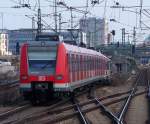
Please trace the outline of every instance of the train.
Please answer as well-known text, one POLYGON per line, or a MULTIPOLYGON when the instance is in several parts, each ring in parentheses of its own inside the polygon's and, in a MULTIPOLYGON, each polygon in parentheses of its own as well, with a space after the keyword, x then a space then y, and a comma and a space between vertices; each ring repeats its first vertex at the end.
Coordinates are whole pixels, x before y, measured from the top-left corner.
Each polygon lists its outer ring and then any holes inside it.
POLYGON ((57 40, 52 42, 38 41, 30 43, 26 43, 21 47, 20 60, 20 91, 23 95, 25 99, 35 102, 38 99, 51 99, 51 97, 55 96, 55 94, 62 96, 68 96, 74 92, 75 91, 79 89, 90 85, 97 81, 108 79, 109 75, 110 75, 110 71, 109 67, 110 59, 108 58, 100 52, 93 50, 73 45, 68 44, 63 42, 57 42, 58 38, 57 40))

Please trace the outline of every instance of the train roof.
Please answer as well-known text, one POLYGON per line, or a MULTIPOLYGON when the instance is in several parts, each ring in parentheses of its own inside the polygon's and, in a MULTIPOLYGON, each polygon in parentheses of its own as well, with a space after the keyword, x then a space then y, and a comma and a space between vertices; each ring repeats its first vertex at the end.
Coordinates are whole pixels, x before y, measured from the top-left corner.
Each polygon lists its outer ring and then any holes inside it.
POLYGON ((77 46, 64 43, 62 43, 67 51, 68 52, 72 53, 70 52, 82 53, 90 55, 95 55, 105 58, 103 59, 107 59, 109 62, 110 59, 105 56, 100 52, 95 51, 90 49, 84 48, 77 46))
POLYGON ((40 41, 36 42, 38 41, 30 43, 29 42, 25 45, 34 46, 50 46, 48 45, 53 46, 60 44, 59 43, 63 44, 65 48, 68 53, 73 53, 71 52, 75 53, 73 52, 78 53, 82 53, 90 55, 96 55, 102 57, 108 61, 109 61, 111 60, 100 52, 97 52, 97 51, 85 48, 74 45, 72 45, 62 42, 56 43, 50 42, 40 41), (44 44, 44 45, 41 44, 45 43, 44 44))

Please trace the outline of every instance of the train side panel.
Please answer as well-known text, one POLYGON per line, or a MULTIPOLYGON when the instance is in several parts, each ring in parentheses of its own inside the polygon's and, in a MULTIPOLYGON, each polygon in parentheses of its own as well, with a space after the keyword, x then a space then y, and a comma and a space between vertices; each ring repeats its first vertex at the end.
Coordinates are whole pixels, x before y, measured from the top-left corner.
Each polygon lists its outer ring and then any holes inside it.
POLYGON ((68 74, 69 67, 68 69, 68 64, 67 60, 68 60, 67 56, 67 52, 63 44, 61 44, 63 43, 59 44, 58 48, 57 59, 56 68, 55 77, 55 81, 53 87, 54 85, 54 91, 66 91, 70 90, 69 87, 70 89, 68 74))
POLYGON ((21 81, 20 86, 21 91, 23 91, 26 90, 24 91, 31 90, 31 85, 29 80, 28 69, 28 63, 27 59, 28 61, 27 52, 28 45, 26 44, 24 45, 23 45, 21 50, 21 54, 20 61, 21 59, 20 64, 20 83, 21 81))

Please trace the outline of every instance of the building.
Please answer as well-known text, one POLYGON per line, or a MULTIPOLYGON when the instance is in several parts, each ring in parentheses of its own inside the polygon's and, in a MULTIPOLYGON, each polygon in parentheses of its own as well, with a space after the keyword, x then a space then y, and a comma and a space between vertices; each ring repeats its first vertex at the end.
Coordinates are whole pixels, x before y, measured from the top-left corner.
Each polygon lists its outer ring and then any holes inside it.
POLYGON ((17 49, 19 49, 20 46, 24 43, 28 41, 32 41, 35 40, 36 31, 34 31, 31 29, 19 29, 17 30, 9 30, 7 31, 9 39, 9 51, 11 51, 13 55, 14 54, 18 54, 17 49))
POLYGON ((107 44, 108 36, 108 22, 104 19, 102 19, 98 18, 98 19, 94 17, 89 17, 91 18, 84 19, 80 19, 80 27, 81 31, 85 32, 86 34, 87 43, 87 47, 94 47, 98 45, 105 44, 107 44))
POLYGON ((22 44, 28 41, 33 41, 35 39, 36 31, 35 29, 34 31, 31 29, 22 29, 12 30, 4 29, 0 29, 0 32, 5 32, 3 33, 7 34, 9 41, 8 47, 7 48, 9 51, 9 53, 16 54, 17 50, 17 46, 19 48, 22 44))
POLYGON ((2 32, 1 34, 0 32, 0 56, 8 55, 8 44, 9 46, 8 34, 6 32, 2 32))
MULTIPOLYGON (((8 35, 9 43, 7 46, 7 50, 8 50, 13 54, 19 54, 20 46, 24 43, 28 42, 32 41, 31 42, 35 40, 36 34, 36 30, 28 29, 22 29, 12 30, 2 29, 4 30, 0 30, 1 32, 5 32, 8 35)), ((82 35, 79 34, 81 33, 77 30, 70 31, 67 30, 60 33, 60 35, 64 37, 63 38, 64 42, 76 42, 73 44, 80 44, 81 40, 84 44, 86 42, 85 33, 82 33, 82 35)), ((50 35, 55 34, 55 32, 42 32, 45 34, 50 35)))

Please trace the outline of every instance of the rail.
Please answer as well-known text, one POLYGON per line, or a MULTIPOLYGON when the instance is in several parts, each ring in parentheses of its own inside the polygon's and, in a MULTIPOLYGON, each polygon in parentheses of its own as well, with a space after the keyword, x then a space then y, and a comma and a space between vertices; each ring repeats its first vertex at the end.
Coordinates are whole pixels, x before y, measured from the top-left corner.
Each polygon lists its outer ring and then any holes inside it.
POLYGON ((3 120, 9 116, 11 116, 11 115, 22 111, 32 106, 28 103, 27 103, 23 105, 12 109, 7 111, 0 114, 0 120, 3 120))
POLYGON ((122 108, 120 113, 118 117, 118 122, 115 124, 123 124, 123 119, 128 109, 130 103, 132 99, 135 94, 137 87, 138 83, 142 76, 142 73, 140 72, 138 77, 137 80, 136 80, 134 85, 133 88, 132 88, 130 93, 125 103, 122 108))
POLYGON ((13 85, 19 83, 19 80, 7 81, 9 80, 5 81, 2 83, 0 83, 0 87, 1 86, 13 85))
POLYGON ((72 102, 75 106, 74 107, 75 111, 76 109, 79 114, 79 119, 80 119, 82 124, 89 124, 89 123, 84 114, 82 111, 81 106, 80 106, 75 98, 74 99, 73 97, 72 102))
MULTIPOLYGON (((63 114, 56 117, 58 118, 54 119, 48 119, 44 121, 46 122, 41 121, 37 121, 44 124, 57 123, 64 120, 69 119, 80 114, 78 113, 80 112, 76 111, 71 113, 66 113, 65 115, 63 114)), ((112 105, 116 103, 120 102, 128 98, 126 97, 128 96, 123 96, 123 97, 107 102, 106 102, 102 105, 107 106, 112 105)), ((82 113, 85 114, 92 111, 99 109, 101 107, 98 105, 88 108, 86 108, 82 109, 82 113)), ((146 91, 143 91, 136 93, 134 97, 141 95, 146 93, 146 91)), ((55 111, 56 110, 49 112, 49 116, 50 115, 53 113, 54 115, 55 111)), ((21 123, 14 123, 17 124, 23 124, 21 123)), ((58 113, 60 114, 60 110, 58 113)), ((95 101, 91 102, 94 103, 94 102, 95 101)), ((102 111, 101 113, 103 113, 102 111)))
MULTIPOLYGON (((147 95, 148 107, 148 117, 150 117, 150 81, 148 79, 148 90, 147 95)), ((150 123, 150 118, 148 118, 147 123, 148 124, 150 123)))
POLYGON ((126 97, 126 101, 123 106, 120 112, 119 116, 114 115, 108 108, 103 105, 99 99, 95 98, 96 104, 98 104, 100 108, 106 115, 108 117, 116 124, 123 124, 123 119, 127 111, 129 105, 132 99, 135 94, 137 87, 138 83, 142 76, 142 74, 140 71, 139 75, 130 91, 130 92, 127 98, 126 97))

